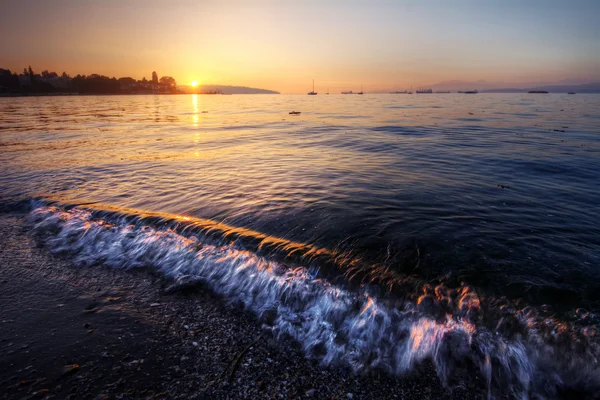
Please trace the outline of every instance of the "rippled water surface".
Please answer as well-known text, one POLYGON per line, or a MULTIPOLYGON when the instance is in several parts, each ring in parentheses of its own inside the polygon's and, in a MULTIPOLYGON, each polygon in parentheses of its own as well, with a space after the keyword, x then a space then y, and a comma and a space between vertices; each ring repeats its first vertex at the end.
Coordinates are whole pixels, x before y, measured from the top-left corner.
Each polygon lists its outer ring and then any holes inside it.
POLYGON ((154 267, 173 279, 197 279, 213 282, 223 297, 241 302, 269 321, 277 335, 289 335, 305 345, 307 353, 327 363, 342 362, 358 370, 375 366, 399 374, 421 359, 433 356, 441 376, 451 375, 448 361, 464 350, 493 387, 506 389, 502 382, 518 382, 509 388, 513 393, 544 392, 555 395, 550 386, 598 387, 597 337, 600 286, 600 95, 462 94, 380 95, 119 96, 0 98, 0 197, 4 205, 36 199, 31 220, 53 249, 72 253, 84 264, 99 262, 118 267, 154 267), (559 358, 557 332, 568 337, 567 354, 575 354, 574 343, 587 343, 577 362, 559 358))

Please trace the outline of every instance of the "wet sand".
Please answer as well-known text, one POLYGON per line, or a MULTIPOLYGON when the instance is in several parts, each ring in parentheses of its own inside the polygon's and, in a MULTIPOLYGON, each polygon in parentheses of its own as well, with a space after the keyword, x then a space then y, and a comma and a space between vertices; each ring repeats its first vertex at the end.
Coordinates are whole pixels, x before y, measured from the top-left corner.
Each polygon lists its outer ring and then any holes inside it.
POLYGON ((453 389, 444 389, 430 365, 421 365, 410 376, 392 377, 374 372, 364 375, 356 375, 346 369, 319 366, 318 361, 306 359, 294 343, 274 341, 251 314, 229 305, 202 288, 167 294, 168 282, 146 271, 130 272, 112 270, 102 266, 83 267, 72 265, 68 258, 50 254, 28 235, 23 214, 0 213, 0 392, 3 398, 148 399, 326 398, 331 399, 463 399, 486 398, 483 381, 467 371, 453 383, 453 389))

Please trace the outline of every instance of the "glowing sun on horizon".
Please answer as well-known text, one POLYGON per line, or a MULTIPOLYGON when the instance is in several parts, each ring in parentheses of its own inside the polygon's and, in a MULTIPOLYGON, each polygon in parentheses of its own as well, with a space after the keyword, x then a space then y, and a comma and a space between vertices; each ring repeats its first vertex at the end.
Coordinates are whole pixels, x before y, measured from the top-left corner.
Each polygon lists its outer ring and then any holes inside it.
POLYGON ((198 86, 198 82, 195 80, 194 79, 191 83, 192 88, 193 87, 197 87, 198 86))

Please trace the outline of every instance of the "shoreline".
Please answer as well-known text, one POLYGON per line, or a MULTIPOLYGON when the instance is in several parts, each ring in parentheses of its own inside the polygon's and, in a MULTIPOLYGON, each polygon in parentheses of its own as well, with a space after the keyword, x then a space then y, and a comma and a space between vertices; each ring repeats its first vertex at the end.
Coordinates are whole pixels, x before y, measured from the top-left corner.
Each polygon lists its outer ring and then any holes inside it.
POLYGON ((75 96, 129 96, 152 95, 187 95, 191 94, 204 95, 217 95, 219 94, 207 93, 140 93, 98 93, 60 92, 51 92, 47 93, 38 92, 34 93, 0 93, 0 97, 48 97, 75 96))
POLYGON ((120 271, 101 266, 77 267, 68 259, 51 255, 46 249, 38 247, 28 234, 23 213, 0 213, 0 306, 0 350, 4 357, 0 361, 0 391, 10 398, 38 397, 43 398, 165 398, 303 398, 444 399, 448 398, 465 399, 486 398, 485 383, 477 378, 467 379, 451 390, 442 386, 431 364, 425 363, 406 376, 394 377, 374 372, 358 376, 343 368, 319 366, 318 361, 306 359, 294 343, 273 340, 250 313, 225 305, 223 300, 203 288, 167 294, 165 280, 145 271, 120 271))

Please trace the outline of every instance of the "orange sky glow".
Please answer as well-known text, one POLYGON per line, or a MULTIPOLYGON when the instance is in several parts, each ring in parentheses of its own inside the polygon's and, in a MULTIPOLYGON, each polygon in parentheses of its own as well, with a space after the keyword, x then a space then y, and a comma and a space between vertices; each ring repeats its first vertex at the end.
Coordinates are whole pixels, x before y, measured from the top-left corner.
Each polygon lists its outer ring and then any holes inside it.
POLYGON ((96 73, 119 77, 150 78, 152 71, 175 77, 179 84, 190 85, 194 80, 201 84, 241 85, 275 90, 286 93, 300 93, 311 90, 314 77, 317 91, 359 89, 361 84, 370 91, 426 85, 446 80, 484 80, 498 82, 552 82, 565 79, 600 80, 600 58, 599 29, 594 16, 600 15, 600 3, 591 1, 569 3, 556 1, 504 2, 445 1, 332 1, 328 2, 254 1, 97 1, 52 1, 8 1, 0 20, 4 33, 0 39, 0 67, 21 71, 30 64, 36 72, 46 69, 60 73, 65 71, 72 75, 96 73))

